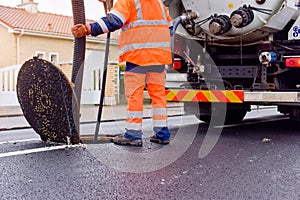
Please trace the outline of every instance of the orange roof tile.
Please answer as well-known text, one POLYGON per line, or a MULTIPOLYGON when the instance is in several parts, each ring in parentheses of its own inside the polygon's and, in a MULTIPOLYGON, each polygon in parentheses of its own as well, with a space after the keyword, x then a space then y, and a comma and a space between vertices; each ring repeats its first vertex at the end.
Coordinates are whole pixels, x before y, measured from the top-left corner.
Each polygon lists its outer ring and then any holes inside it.
MULTIPOLYGON (((73 24, 73 17, 55 14, 43 12, 32 13, 28 13, 25 9, 21 8, 17 8, 5 6, 0 6, 0 22, 1 22, 13 29, 17 28, 18 29, 22 29, 32 31, 42 32, 63 35, 71 35, 70 29, 73 24)), ((117 39, 117 33, 112 34, 112 39, 117 39)), ((87 24, 93 22, 92 20, 86 20, 87 24)), ((105 35, 101 35, 101 38, 105 39, 105 35)))

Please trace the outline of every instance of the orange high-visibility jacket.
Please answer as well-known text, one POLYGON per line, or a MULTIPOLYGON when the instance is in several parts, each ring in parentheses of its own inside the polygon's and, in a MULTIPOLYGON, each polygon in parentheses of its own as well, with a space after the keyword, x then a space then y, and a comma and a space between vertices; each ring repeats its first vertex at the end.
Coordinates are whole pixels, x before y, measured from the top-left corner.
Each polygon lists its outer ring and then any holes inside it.
POLYGON ((172 60, 171 51, 171 42, 169 26, 171 25, 171 19, 166 8, 161 0, 118 0, 110 12, 122 20, 123 24, 119 39, 119 61, 122 62, 126 61, 143 66, 152 65, 171 64, 172 60))

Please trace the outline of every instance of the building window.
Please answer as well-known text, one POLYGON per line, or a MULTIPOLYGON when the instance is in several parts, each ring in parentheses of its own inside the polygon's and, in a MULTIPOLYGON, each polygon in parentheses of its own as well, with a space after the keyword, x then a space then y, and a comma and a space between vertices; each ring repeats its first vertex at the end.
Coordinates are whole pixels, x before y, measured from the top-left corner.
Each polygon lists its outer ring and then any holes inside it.
POLYGON ((58 64, 59 60, 59 58, 58 53, 50 53, 49 56, 50 63, 51 62, 54 64, 58 64))
POLYGON ((45 52, 36 52, 35 56, 36 54, 36 57, 43 59, 45 59, 45 52))

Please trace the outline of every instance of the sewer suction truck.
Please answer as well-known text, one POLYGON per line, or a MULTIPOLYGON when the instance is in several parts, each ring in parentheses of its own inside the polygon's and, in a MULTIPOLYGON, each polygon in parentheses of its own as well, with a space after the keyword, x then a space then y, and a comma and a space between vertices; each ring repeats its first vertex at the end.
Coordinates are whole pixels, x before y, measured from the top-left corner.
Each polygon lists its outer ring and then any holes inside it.
POLYGON ((251 105, 275 105, 281 113, 288 115, 291 119, 300 120, 300 24, 299 11, 300 1, 288 0, 225 0, 221 1, 213 0, 167 0, 163 2, 168 6, 171 17, 176 20, 179 16, 197 13, 197 17, 180 21, 173 39, 173 51, 174 55, 173 64, 167 67, 167 79, 166 92, 168 101, 184 102, 185 113, 194 114, 202 121, 210 122, 213 117, 218 117, 225 106, 225 123, 235 123, 241 121, 247 112, 251 110, 251 105))

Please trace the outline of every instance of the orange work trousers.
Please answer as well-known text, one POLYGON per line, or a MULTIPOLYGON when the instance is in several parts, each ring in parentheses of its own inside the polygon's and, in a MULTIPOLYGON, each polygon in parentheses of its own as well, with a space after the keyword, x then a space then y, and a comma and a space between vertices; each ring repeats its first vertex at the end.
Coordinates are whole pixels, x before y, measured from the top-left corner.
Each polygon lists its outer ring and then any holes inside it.
POLYGON ((145 74, 135 73, 128 71, 126 71, 124 75, 125 93, 126 98, 128 103, 127 111, 126 128, 127 132, 131 130, 138 131, 142 131, 143 108, 144 90, 146 86, 146 88, 150 97, 152 101, 152 119, 154 128, 167 127, 167 112, 166 105, 165 82, 165 71, 160 73, 156 72, 146 72, 145 74))

